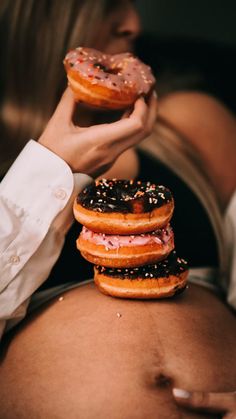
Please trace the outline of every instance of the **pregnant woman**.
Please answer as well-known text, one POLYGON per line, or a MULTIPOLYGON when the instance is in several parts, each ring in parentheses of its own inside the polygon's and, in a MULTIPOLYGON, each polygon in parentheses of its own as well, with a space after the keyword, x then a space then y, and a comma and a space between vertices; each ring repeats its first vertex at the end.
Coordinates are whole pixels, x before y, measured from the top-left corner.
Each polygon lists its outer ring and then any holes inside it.
MULTIPOLYGON (((219 267, 223 270, 223 251, 216 239, 222 236, 215 213, 215 219, 207 210, 215 205, 199 201, 199 206, 195 210, 204 226, 210 224, 204 231, 206 235, 203 242, 200 225, 195 229, 190 217, 185 217, 185 225, 178 214, 184 212, 180 205, 187 206, 180 188, 187 188, 188 182, 184 183, 181 178, 172 185, 173 180, 168 171, 168 182, 175 194, 177 216, 173 221, 177 227, 182 226, 183 240, 177 235, 176 239, 182 255, 187 253, 191 264, 188 287, 183 293, 171 299, 146 301, 127 300, 109 297, 100 293, 91 280, 81 284, 59 286, 53 299, 47 289, 41 292, 42 300, 46 294, 49 301, 35 310, 13 333, 8 335, 3 343, 2 361, 0 369, 0 418, 6 419, 35 417, 40 418, 100 418, 129 419, 158 418, 162 419, 177 418, 195 419, 200 418, 219 418, 219 413, 186 410, 187 398, 177 405, 173 393, 173 388, 183 388, 189 391, 223 393, 224 399, 217 406, 217 412, 227 411, 226 402, 232 407, 236 383, 236 361, 235 357, 236 337, 236 316, 222 297, 221 288, 214 279, 219 267), (206 265, 206 259, 211 267, 203 269, 199 267, 206 265)), ((151 177, 164 175, 159 161, 154 162, 155 150, 158 145, 159 157, 164 156, 162 142, 169 147, 169 158, 176 139, 181 142, 182 160, 178 161, 184 178, 184 169, 191 167, 191 182, 204 182, 195 173, 193 161, 189 167, 183 153, 184 144, 179 136, 158 121, 153 137, 144 142, 140 153, 140 175, 151 177), (141 173, 146 158, 150 172, 141 173)), ((83 281, 84 277, 78 262, 74 267, 78 281, 83 281)), ((190 189, 184 189, 188 204, 193 205, 190 189)), ((40 304, 39 293, 32 300, 32 308, 40 304)), ((206 182, 204 189, 211 197, 211 190, 206 182)), ((71 280, 62 273, 60 282, 71 280)), ((200 399, 199 405, 204 404, 200 399)))
MULTIPOLYGON (((211 291, 192 282, 204 282, 197 271, 191 272, 188 289, 181 295, 169 300, 143 302, 117 299, 101 295, 91 282, 78 286, 85 278, 81 265, 66 263, 56 278, 56 284, 67 283, 63 292, 43 291, 54 296, 30 315, 31 305, 25 321, 2 339, 0 378, 0 419, 31 418, 109 418, 113 419, 148 418, 207 418, 211 415, 190 412, 177 405, 173 397, 172 388, 177 387, 191 391, 232 392, 236 389, 235 372, 235 318, 231 310, 219 296, 217 284, 211 291), (71 265, 78 285, 69 290, 68 281, 75 280, 68 272, 71 265)), ((9 0, 1 1, 0 10, 3 14, 1 34, 7 38, 7 48, 2 48, 1 80, 4 87, 1 114, 1 167, 3 175, 29 137, 39 138, 55 107, 64 82, 62 60, 67 49, 81 44, 103 49, 110 53, 131 50, 132 41, 139 31, 139 23, 131 1, 87 1, 35 2, 17 1, 14 8, 9 0)), ((227 208, 236 186, 235 177, 231 176, 235 163, 235 119, 214 100, 191 93, 160 99, 160 115, 181 133, 182 137, 188 139, 201 155, 202 166, 198 167, 199 173, 205 167, 208 179, 218 193, 222 211, 227 208), (199 112, 208 118, 198 119, 199 112)), ((50 231, 53 216, 48 226, 48 241, 42 258, 40 251, 43 237, 33 252, 34 230, 28 241, 23 237, 12 258, 2 261, 1 281, 4 315, 4 323, 16 322, 26 313, 19 310, 23 302, 28 303, 28 299, 43 282, 60 252, 67 223, 59 236, 50 231), (21 269, 18 249, 30 259, 21 269), (2 282, 6 267, 12 274, 6 275, 9 287, 2 282)), ((221 236, 217 235, 218 250, 212 239, 211 230, 199 243, 201 220, 190 214, 196 236, 190 234, 181 241, 181 257, 188 256, 191 266, 208 266, 216 268, 224 264, 221 236)), ((149 146, 140 152, 139 158, 130 150, 117 161, 107 176, 133 177, 138 174, 156 182, 157 168, 149 174, 143 164, 144 158, 154 153, 149 146)), ((72 156, 77 162, 84 157, 84 149, 91 157, 84 162, 83 171, 94 175, 91 154, 88 145, 94 146, 94 139, 98 140, 98 150, 103 157, 106 149, 106 158, 99 167, 99 173, 119 155, 112 145, 114 131, 107 126, 110 142, 105 144, 103 127, 101 136, 91 135, 72 156)), ((122 126, 134 120, 142 128, 135 138, 124 135, 123 141, 118 141, 121 151, 139 142, 151 128, 156 110, 153 97, 148 109, 140 98, 131 117, 119 121, 122 126)), ((24 230, 19 223, 24 214, 17 205, 12 205, 11 223, 2 223, 4 233, 13 224, 13 234, 4 244, 4 252, 14 245, 15 230, 28 233, 29 222, 24 230)), ((37 202, 37 216, 47 216, 51 205, 50 198, 41 210, 42 196, 34 186, 42 177, 30 178, 31 191, 35 191, 36 199, 28 201, 34 206, 37 202)), ((32 164, 32 155, 10 182, 12 189, 19 181, 19 194, 12 194, 22 197, 22 183, 19 174, 31 164, 36 166, 37 156, 32 164)), ((66 127, 66 146, 62 145, 61 156, 71 148, 71 140, 77 131, 71 120, 66 127)), ((68 114, 68 106, 62 107, 54 122, 59 128, 68 114)), ((60 203, 65 197, 60 184, 54 199, 60 203)), ((172 189, 176 199, 176 212, 179 208, 177 187, 172 187, 169 181, 165 185, 172 189)), ((56 147, 61 144, 60 139, 65 133, 58 130, 53 142, 56 147)), ((235 287, 231 286, 230 302, 233 306, 235 287)), ((86 134, 86 120, 78 131, 86 134)), ((52 122, 46 131, 51 142, 52 122)), ((47 177, 48 162, 40 173, 47 177)), ((68 200, 68 212, 71 216, 72 200, 68 200)), ((40 301, 36 294, 32 299, 32 304, 40 301)), ((36 148, 44 151, 43 158, 47 150, 38 144, 36 148)), ((215 233, 218 218, 213 216, 215 233)), ((50 170, 45 188, 51 180, 50 170)), ((63 207, 58 204, 57 217, 63 207)), ((55 162, 62 173, 56 154, 55 162)), ((73 107, 67 91, 68 104, 73 107)), ((182 234, 183 224, 177 223, 182 234)), ((178 149, 182 152, 182 141, 178 149)))

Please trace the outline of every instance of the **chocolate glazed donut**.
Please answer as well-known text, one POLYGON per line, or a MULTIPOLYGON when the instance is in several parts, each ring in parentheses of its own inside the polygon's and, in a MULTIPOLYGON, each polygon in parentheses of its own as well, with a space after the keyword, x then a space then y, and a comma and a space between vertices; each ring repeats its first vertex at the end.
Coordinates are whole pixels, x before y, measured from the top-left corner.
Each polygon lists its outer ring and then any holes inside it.
POLYGON ((147 96, 153 88, 155 83, 155 79, 150 68, 130 53, 126 53, 114 55, 109 55, 93 49, 80 47, 68 52, 64 60, 64 64, 68 79, 69 84, 74 94, 75 100, 96 107, 104 109, 124 109, 132 105, 139 96, 147 96))
POLYGON ((110 180, 102 179, 89 186, 79 194, 74 203, 74 214, 76 219, 86 227, 94 232, 108 234, 118 234, 122 235, 149 233, 167 225, 172 216, 174 208, 174 201, 171 193, 168 189, 161 185, 156 185, 149 182, 122 180, 110 180))
POLYGON ((188 272, 187 261, 176 256, 176 252, 174 251, 164 260, 155 264, 132 268, 119 269, 107 268, 100 266, 94 266, 95 273, 94 280, 100 291, 108 295, 125 298, 144 299, 152 299, 169 297, 178 294, 184 290, 186 286, 188 272))

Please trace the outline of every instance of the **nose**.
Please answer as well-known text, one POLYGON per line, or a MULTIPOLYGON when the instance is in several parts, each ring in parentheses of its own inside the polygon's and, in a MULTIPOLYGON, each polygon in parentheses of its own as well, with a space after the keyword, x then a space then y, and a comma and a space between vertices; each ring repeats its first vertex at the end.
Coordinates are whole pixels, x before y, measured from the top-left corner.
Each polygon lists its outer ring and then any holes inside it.
POLYGON ((139 16, 135 8, 131 5, 130 6, 127 10, 125 16, 123 20, 120 24, 117 29, 117 34, 120 38, 121 37, 125 38, 130 42, 134 41, 141 31, 141 25, 139 16))

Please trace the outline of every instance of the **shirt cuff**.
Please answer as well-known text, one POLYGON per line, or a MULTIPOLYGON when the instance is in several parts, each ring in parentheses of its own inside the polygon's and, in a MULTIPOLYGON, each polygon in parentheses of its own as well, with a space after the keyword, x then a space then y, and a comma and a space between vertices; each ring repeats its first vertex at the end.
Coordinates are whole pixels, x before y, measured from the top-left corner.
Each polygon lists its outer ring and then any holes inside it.
POLYGON ((67 163, 55 154, 34 140, 30 140, 20 154, 2 181, 0 187, 1 194, 8 201, 16 204, 26 214, 35 218, 38 223, 50 223, 59 212, 64 209, 71 196, 73 191, 77 194, 87 185, 94 180, 88 175, 79 173, 73 174, 67 163))
POLYGON ((32 140, 30 140, 11 167, 1 183, 1 193, 7 201, 14 203, 28 215, 35 218, 39 223, 42 222, 48 224, 65 206, 71 195, 74 185, 74 181, 72 173, 68 165, 63 160, 40 144, 32 140))

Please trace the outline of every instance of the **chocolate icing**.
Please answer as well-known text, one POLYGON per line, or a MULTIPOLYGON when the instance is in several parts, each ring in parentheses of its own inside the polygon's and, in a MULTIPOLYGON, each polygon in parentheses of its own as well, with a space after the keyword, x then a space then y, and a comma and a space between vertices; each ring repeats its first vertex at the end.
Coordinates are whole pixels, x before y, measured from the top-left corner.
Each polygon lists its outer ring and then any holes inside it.
POLYGON ((103 274, 114 278, 135 280, 136 279, 157 279, 161 277, 167 277, 171 275, 179 275, 188 269, 187 261, 176 256, 176 251, 173 251, 166 259, 160 262, 155 264, 132 268, 121 268, 123 269, 115 268, 107 268, 97 265, 96 268, 100 274, 103 274))
POLYGON ((118 180, 114 179, 110 180, 102 179, 90 185, 79 194, 77 198, 77 203, 83 206, 84 208, 100 212, 111 212, 134 213, 143 213, 151 211, 155 208, 160 207, 171 201, 173 199, 170 191, 162 185, 156 185, 149 182, 145 182, 130 180, 118 180))

